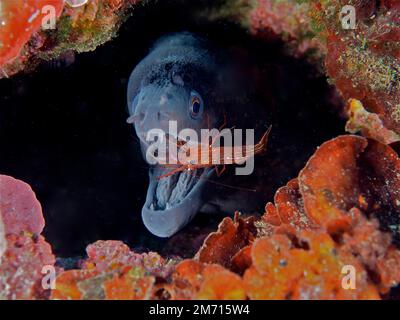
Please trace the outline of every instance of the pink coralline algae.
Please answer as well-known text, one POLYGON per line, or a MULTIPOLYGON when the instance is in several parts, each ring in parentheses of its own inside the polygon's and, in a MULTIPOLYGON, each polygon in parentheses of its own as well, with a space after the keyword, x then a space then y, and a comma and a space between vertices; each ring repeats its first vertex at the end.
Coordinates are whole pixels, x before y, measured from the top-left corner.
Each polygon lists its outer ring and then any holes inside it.
MULTIPOLYGON (((247 216, 236 213, 234 219, 224 218, 216 231, 210 234, 194 257, 183 261, 166 259, 155 252, 137 253, 120 241, 97 241, 87 247, 87 258, 81 261, 78 269, 65 271, 58 269, 54 289, 50 292, 40 287, 41 271, 44 265, 54 266, 54 257, 49 246, 40 235, 33 236, 26 232, 6 235, 7 247, 0 266, 0 290, 2 298, 15 299, 264 299, 378 299, 390 296, 391 289, 400 284, 400 256, 398 231, 400 226, 400 182, 398 174, 400 170, 400 158, 390 146, 352 134, 337 137, 321 145, 300 172, 299 176, 277 191, 273 203, 267 203, 263 217, 247 216), (355 273, 356 288, 348 291, 343 285, 343 269, 351 265, 355 273)), ((28 199, 35 199, 22 193, 28 199)), ((13 179, 13 183, 23 183, 13 179)))
POLYGON ((8 176, 0 175, 0 223, 4 226, 3 231, 0 230, 0 244, 4 253, 0 257, 0 299, 38 299, 47 298, 50 292, 41 286, 41 282, 43 277, 42 271, 45 266, 53 267, 55 263, 55 258, 52 252, 51 247, 40 234, 44 226, 44 220, 40 204, 30 186, 21 181, 8 176))
POLYGON ((98 241, 88 246, 87 251, 88 258, 82 262, 81 269, 65 271, 58 275, 56 281, 57 285, 55 290, 52 291, 51 298, 65 300, 88 299, 149 299, 153 294, 154 286, 156 278, 164 279, 169 278, 174 269, 176 262, 164 259, 156 253, 152 252, 139 254, 132 251, 126 245, 119 241, 108 240, 110 241, 98 241))
POLYGON ((0 262, 3 255, 6 250, 7 246, 7 244, 5 236, 5 230, 4 225, 0 214, 0 262))
MULTIPOLYGON (((54 290, 42 286, 44 267, 54 268, 55 260, 51 247, 41 234, 45 224, 40 203, 29 185, 12 177, 0 175, 0 299, 377 299, 389 297, 400 282, 400 159, 393 143, 399 142, 400 126, 399 64, 400 8, 398 1, 351 1, 357 12, 356 29, 342 28, 339 18, 340 9, 349 1, 289 0, 253 0, 246 22, 253 36, 266 40, 281 38, 294 56, 306 56, 323 70, 348 104, 343 112, 348 118, 346 129, 352 133, 360 133, 364 136, 344 135, 322 143, 297 176, 276 191, 273 201, 267 203, 263 216, 248 216, 238 213, 221 221, 217 230, 209 234, 195 256, 187 260, 165 258, 154 252, 137 253, 119 240, 97 241, 86 248, 87 255, 74 270, 58 270, 54 290), (344 266, 352 266, 356 274, 356 289, 348 290, 342 286, 344 266)), ((0 10, 0 77, 18 72, 39 53, 42 58, 54 58, 65 52, 87 51, 108 40, 116 33, 130 7, 140 0, 69 1, 65 8, 63 0, 2 0, 0 10), (56 31, 39 31, 43 14, 39 9, 47 4, 54 4, 58 18, 56 31)))
POLYGON ((33 236, 9 234, 7 237, 7 249, 0 264, 0 299, 42 299, 48 297, 50 291, 42 287, 42 280, 44 276, 42 271, 45 266, 54 266, 55 262, 55 258, 52 253, 51 246, 46 242, 42 236, 32 237, 33 236))
POLYGON ((248 15, 248 23, 250 28, 250 32, 259 37, 266 39, 282 38, 289 49, 296 57, 312 50, 324 51, 324 46, 314 35, 312 21, 309 17, 309 12, 310 8, 306 1, 301 2, 288 0, 284 1, 268 0, 258 0, 253 2, 253 6, 248 15))
POLYGON ((143 253, 141 254, 131 251, 129 247, 120 241, 115 241, 111 240, 105 241, 100 240, 88 246, 86 250, 87 252, 88 258, 84 263, 84 268, 89 269, 95 269, 100 272, 114 269, 123 266, 143 267, 149 274, 161 277, 167 277, 171 273, 173 264, 172 261, 167 261, 155 252, 143 253))
POLYGON ((30 186, 26 183, 8 176, 0 175, 0 213, 5 229, 5 234, 19 234, 22 232, 28 232, 34 234, 41 234, 44 227, 45 223, 42 213, 42 209, 40 204, 30 186))

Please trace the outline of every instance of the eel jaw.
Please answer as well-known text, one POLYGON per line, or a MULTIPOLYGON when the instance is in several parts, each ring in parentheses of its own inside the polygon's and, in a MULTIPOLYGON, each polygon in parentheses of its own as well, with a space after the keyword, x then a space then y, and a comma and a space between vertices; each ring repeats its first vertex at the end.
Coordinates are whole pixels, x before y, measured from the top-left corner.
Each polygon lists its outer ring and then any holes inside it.
POLYGON ((149 169, 149 177, 150 181, 147 193, 146 201, 142 209, 142 218, 146 227, 150 232, 159 237, 170 237, 180 230, 192 220, 203 204, 203 191, 206 180, 214 171, 214 169, 208 168, 190 172, 182 172, 176 173, 166 178, 158 179, 160 175, 171 170, 170 168, 167 169, 156 166, 149 169))

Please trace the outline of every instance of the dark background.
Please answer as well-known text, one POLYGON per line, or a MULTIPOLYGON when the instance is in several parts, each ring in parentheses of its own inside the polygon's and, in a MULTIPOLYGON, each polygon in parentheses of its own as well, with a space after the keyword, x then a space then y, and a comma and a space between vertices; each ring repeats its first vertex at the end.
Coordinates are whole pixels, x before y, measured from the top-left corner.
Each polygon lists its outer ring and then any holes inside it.
MULTIPOLYGON (((63 257, 83 255, 86 245, 100 239, 116 239, 124 241, 137 250, 151 250, 180 254, 179 239, 159 239, 149 234, 142 224, 140 214, 147 187, 147 167, 141 158, 137 141, 132 127, 126 124, 126 90, 127 80, 133 68, 145 54, 153 41, 167 32, 187 30, 201 33, 214 40, 223 46, 237 46, 248 50, 262 69, 266 63, 286 72, 291 81, 277 89, 285 106, 281 113, 282 120, 290 132, 304 138, 294 148, 300 149, 302 156, 292 160, 303 164, 320 143, 342 132, 343 122, 334 114, 336 102, 332 103, 332 92, 323 76, 319 76, 314 68, 304 61, 284 56, 280 42, 261 42, 254 39, 237 25, 224 22, 207 22, 194 16, 205 2, 183 1, 161 1, 155 4, 135 9, 132 16, 122 27, 117 38, 98 48, 93 52, 76 55, 74 63, 69 65, 63 61, 42 63, 34 72, 0 80, 0 173, 13 176, 30 184, 42 205, 46 221, 44 235, 51 244, 56 255, 63 257)), ((220 217, 198 216, 184 232, 215 227, 220 217)), ((186 255, 190 255, 202 241, 195 237, 188 237, 186 255)))

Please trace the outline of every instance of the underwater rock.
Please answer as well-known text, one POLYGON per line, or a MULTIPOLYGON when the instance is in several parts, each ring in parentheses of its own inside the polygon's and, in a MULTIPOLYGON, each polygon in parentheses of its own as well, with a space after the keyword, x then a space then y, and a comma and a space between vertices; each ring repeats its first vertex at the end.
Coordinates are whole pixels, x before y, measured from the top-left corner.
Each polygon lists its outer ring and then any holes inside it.
POLYGON ((66 7, 60 20, 56 35, 52 35, 52 39, 56 44, 52 49, 53 52, 49 54, 57 57, 58 53, 67 50, 73 50, 77 52, 84 52, 93 50, 98 46, 104 43, 114 37, 121 24, 128 15, 128 9, 132 6, 140 2, 140 0, 108 0, 104 1, 94 0, 90 0, 85 5, 73 8, 66 7))
POLYGON ((325 66, 327 74, 346 100, 356 98, 362 102, 367 111, 377 113, 387 128, 396 132, 400 133, 400 93, 399 70, 400 57, 399 52, 400 26, 399 22, 400 6, 399 2, 386 1, 377 3, 365 1, 314 1, 308 1, 310 5, 310 15, 318 35, 326 48, 325 66), (347 27, 340 13, 345 5, 350 5, 354 8, 355 16, 354 26, 347 27))
POLYGON ((120 241, 115 241, 111 240, 105 241, 100 240, 88 246, 86 250, 89 258, 85 261, 83 266, 88 269, 95 268, 97 271, 102 272, 111 269, 123 266, 130 266, 135 267, 139 266, 144 268, 146 272, 155 276, 167 278, 171 273, 173 269, 174 261, 170 260, 166 260, 156 253, 155 252, 141 253, 140 254, 130 250, 129 247, 120 241))
POLYGON ((327 41, 328 54, 325 61, 327 72, 345 99, 356 98, 362 102, 366 110, 378 114, 387 128, 400 134, 400 78, 400 58, 399 54, 400 26, 399 22, 400 6, 391 8, 382 7, 368 20, 368 24, 359 19, 356 30, 340 30, 329 25, 327 41))
POLYGON ((235 213, 234 221, 230 218, 224 218, 218 227, 218 231, 209 234, 209 236, 205 239, 203 244, 196 255, 196 258, 201 262, 219 264, 227 268, 232 267, 232 260, 239 250, 248 245, 254 240, 257 234, 257 230, 254 224, 255 220, 255 217, 241 218, 239 213, 235 213))
POLYGON ((60 14, 64 5, 64 0, 27 0, 22 2, 11 0, 3 0, 0 5, 0 67, 1 67, 17 58, 20 53, 22 48, 28 41, 33 33, 39 30, 44 20, 49 13, 49 5, 53 10, 57 18, 60 14))
POLYGON ((368 277, 367 272, 356 258, 346 252, 341 251, 329 235, 321 231, 304 231, 289 235, 275 234, 271 237, 258 239, 254 244, 251 251, 253 265, 245 272, 243 279, 248 296, 252 299, 300 299, 304 300, 315 299, 379 299, 378 291, 368 277), (347 290, 341 286, 343 275, 341 271, 344 265, 351 265, 355 270, 357 287, 353 290, 347 290))
POLYGON ((7 244, 5 236, 5 230, 1 215, 0 216, 0 262, 3 255, 7 248, 7 244))
POLYGON ((0 175, 0 213, 5 229, 5 234, 18 234, 25 232, 38 235, 41 234, 45 224, 41 206, 30 186, 26 183, 9 176, 0 175))
MULTIPOLYGON (((294 56, 315 54, 317 64, 324 55, 327 74, 345 99, 350 99, 346 109, 348 119, 346 129, 352 133, 359 132, 369 139, 353 135, 340 136, 321 145, 296 178, 277 190, 273 202, 267 203, 263 217, 235 215, 234 219, 224 218, 216 231, 207 237, 195 257, 179 262, 165 259, 155 252, 136 253, 120 241, 97 241, 87 247, 87 259, 80 263, 80 269, 60 271, 50 298, 55 299, 362 299, 380 299, 400 284, 400 158, 388 144, 398 140, 400 124, 399 65, 399 5, 393 1, 380 2, 356 1, 357 25, 356 30, 344 30, 337 16, 344 1, 284 1, 258 0, 248 16, 250 29, 254 35, 265 39, 282 38, 294 56), (343 269, 351 265, 356 275, 356 290, 343 289, 343 269)), ((40 31, 34 6, 51 1, 29 0, 22 16, 11 15, 16 9, 12 1, 1 2, 7 23, 1 31, 0 66, 5 76, 15 73, 38 58, 51 59, 67 52, 92 50, 114 36, 130 7, 140 1, 106 0, 102 4, 97 0, 75 2, 77 6, 66 6, 55 30, 40 31), (33 23, 26 30, 13 27, 16 18, 23 19, 22 27, 32 18, 33 23), (2 33, 10 27, 18 36, 11 40, 2 33)), ((0 175, 0 299, 48 299, 50 292, 41 287, 43 265, 54 266, 55 259, 50 246, 40 234, 45 226, 41 207, 29 185, 10 177, 0 175)))
MULTIPOLYGON (((51 299, 64 300, 80 300, 84 298, 84 292, 82 292, 78 286, 80 282, 94 277, 98 275, 98 272, 95 270, 89 270, 85 269, 81 270, 71 270, 65 271, 58 275, 56 281, 56 287, 51 293, 51 299)), ((101 284, 96 285, 101 288, 100 286, 101 284)), ((104 298, 104 293, 101 297, 104 298)))
POLYGON ((396 152, 390 147, 376 141, 366 139, 361 137, 348 135, 338 137, 323 144, 316 152, 299 175, 299 184, 304 203, 304 207, 310 219, 328 228, 334 228, 337 221, 341 223, 351 219, 349 210, 355 207, 359 209, 369 216, 376 217, 379 221, 383 230, 391 231, 396 242, 399 238, 400 214, 400 178, 398 174, 400 167, 400 159, 396 152))
MULTIPOLYGON (((209 235, 194 258, 179 262, 162 258, 158 253, 136 253, 120 241, 97 241, 87 247, 87 258, 80 263, 80 269, 64 271, 60 270, 56 279, 56 288, 49 293, 40 286, 43 265, 54 266, 55 260, 50 247, 41 236, 33 236, 29 233, 11 234, 6 235, 7 247, 0 266, 0 290, 2 298, 19 299, 201 299, 379 299, 390 295, 390 289, 400 284, 400 262, 399 235, 400 215, 399 182, 400 158, 391 147, 376 141, 347 134, 323 143, 308 162, 297 178, 290 181, 276 192, 274 203, 266 204, 266 211, 261 218, 253 216, 243 217, 236 213, 234 219, 224 218, 217 230, 209 235), (353 272, 356 287, 351 290, 345 289, 353 283, 347 279, 348 272, 353 272)), ((8 185, 20 184, 24 193, 28 187, 17 180, 7 177, 8 185)), ((33 199, 28 193, 27 199, 33 199)))
MULTIPOLYGON (((102 294, 95 296, 110 299, 118 298, 135 299, 141 298, 163 299, 379 299, 400 283, 400 251, 396 245, 399 224, 398 187, 399 157, 389 146, 361 137, 348 135, 338 137, 323 144, 310 159, 298 177, 277 191, 273 204, 267 204, 264 216, 260 219, 251 216, 243 218, 236 212, 234 219, 224 218, 216 232, 210 234, 194 258, 185 260, 173 266, 167 274, 158 272, 154 273, 152 268, 144 267, 140 255, 132 253, 129 248, 117 241, 98 242, 88 248, 89 257, 82 270, 67 271, 58 278, 62 286, 69 282, 67 293, 73 287, 71 296, 82 297, 83 293, 77 294, 81 281, 93 278, 91 292, 98 292, 101 285, 102 294), (344 279, 349 271, 354 272, 355 289, 348 290, 344 279), (114 271, 110 273, 110 267, 119 264, 114 271), (133 265, 142 267, 134 269, 133 265)), ((53 292, 53 298, 61 298, 53 292)), ((161 269, 166 266, 160 263, 161 269)))
POLYGON ((347 135, 335 138, 321 145, 300 173, 298 179, 289 182, 286 187, 279 189, 275 197, 275 204, 267 204, 264 216, 265 221, 275 226, 287 224, 298 229, 313 229, 321 226, 330 231, 346 228, 351 224, 353 207, 361 210, 365 215, 377 218, 382 229, 391 232, 396 243, 399 239, 400 215, 400 203, 399 182, 400 158, 392 148, 376 141, 353 135, 347 135), (286 194, 288 189, 292 196, 278 197, 284 189, 286 194))
POLYGON ((177 265, 175 273, 173 275, 173 282, 169 285, 164 286, 164 290, 168 291, 168 296, 172 299, 186 300, 189 299, 214 300, 216 299, 221 300, 242 300, 246 298, 246 295, 241 277, 234 273, 217 264, 207 264, 192 260, 185 260, 177 265))
POLYGON ((266 222, 276 226, 283 224, 286 224, 299 229, 308 229, 316 225, 310 219, 305 212, 302 197, 299 188, 298 179, 292 179, 287 184, 287 185, 278 189, 274 197, 274 204, 270 203, 267 203, 263 218, 266 222))
MULTIPOLYGON (((374 273, 377 279, 372 279, 378 290, 381 294, 385 294, 391 287, 396 285, 400 282, 399 267, 394 265, 399 258, 398 242, 400 221, 398 176, 400 160, 397 154, 390 147, 378 142, 355 136, 341 136, 323 144, 309 161, 299 175, 298 182, 300 187, 296 199, 289 199, 285 205, 291 208, 297 208, 290 214, 295 217, 301 212, 315 224, 308 232, 322 232, 315 227, 320 226, 336 243, 335 248, 338 252, 343 251, 346 256, 355 256, 364 269, 374 273), (393 268, 390 275, 388 271, 389 266, 393 268)), ((287 217, 283 216, 286 220, 282 219, 273 219, 275 211, 267 210, 263 218, 267 221, 273 221, 278 227, 274 232, 294 233, 303 231, 293 228, 283 228, 288 221, 287 217)), ((304 246, 296 239, 297 246, 304 246)), ((289 218, 291 227, 295 226, 289 218)), ((277 206, 277 197, 275 197, 275 206, 277 206)), ((289 237, 293 242, 293 234, 289 237)), ((293 181, 288 184, 293 186, 293 181)), ((307 225, 302 227, 308 229, 307 225)))
POLYGON ((7 243, 7 249, 0 262, 0 299, 43 299, 48 297, 49 291, 42 287, 42 280, 45 274, 41 272, 45 266, 53 267, 55 263, 55 257, 52 253, 51 247, 41 235, 35 237, 23 234, 19 235, 13 234, 6 235, 7 243))
POLYGON ((350 133, 355 133, 359 132, 365 137, 374 139, 382 143, 387 144, 396 143, 394 142, 400 141, 400 135, 391 130, 387 129, 383 124, 382 121, 377 114, 371 113, 365 110, 361 102, 355 99, 349 99, 346 107, 347 109, 348 120, 346 124, 346 130, 350 133))
MULTIPOLYGON (((81 292, 80 300, 94 300, 105 299, 112 300, 121 299, 140 300, 149 299, 152 291, 155 278, 146 274, 143 268, 136 267, 126 267, 118 271, 103 273, 84 278, 76 283, 76 292, 81 292)), ((53 295, 52 299, 60 299, 60 296, 53 295)), ((56 290, 55 293, 58 292, 65 293, 64 291, 56 290)), ((73 270, 78 271, 84 272, 84 270, 73 270)), ((72 299, 70 297, 63 297, 64 298, 72 299)))
POLYGON ((294 56, 302 56, 306 54, 310 55, 313 50, 314 59, 319 59, 324 51, 324 47, 318 38, 315 37, 316 34, 313 29, 313 22, 309 15, 310 5, 305 1, 301 1, 287 0, 283 1, 271 0, 258 0, 253 2, 253 7, 248 14, 247 21, 251 33, 258 37, 267 40, 281 38, 289 50, 294 56))
POLYGON ((397 285, 400 280, 400 270, 399 266, 393 266, 392 272, 389 276, 385 271, 385 267, 392 266, 393 261, 398 261, 400 252, 392 243, 392 239, 389 233, 381 232, 378 219, 367 219, 357 208, 352 208, 353 222, 351 233, 344 233, 342 240, 343 241, 342 250, 349 252, 359 260, 366 269, 375 273, 379 279, 378 288, 381 293, 385 293, 389 291, 391 286, 397 285), (391 260, 389 255, 393 260, 391 260))
POLYGON ((351 98, 355 98, 361 101, 367 111, 376 113, 383 122, 384 126, 398 134, 400 133, 400 67, 400 3, 395 1, 387 1, 376 3, 368 1, 322 1, 316 0, 302 1, 286 0, 282 1, 272 0, 258 0, 253 3, 252 9, 247 16, 247 24, 254 35, 266 40, 278 38, 282 39, 294 56, 303 55, 329 76, 330 80, 342 95, 345 101, 351 98), (355 13, 355 27, 348 28, 341 19, 347 14, 340 14, 345 5, 352 5, 355 13))
POLYGON ((44 221, 41 206, 30 186, 26 183, 8 176, 0 175, 0 223, 5 227, 0 232, 0 246, 2 251, 2 258, 0 254, 0 299, 32 299, 45 298, 50 293, 41 286, 41 282, 44 276, 42 270, 44 266, 54 267, 55 259, 50 246, 40 234, 44 227, 44 221))
POLYGON ((151 298, 152 294, 153 287, 155 282, 155 276, 147 276, 143 274, 138 273, 136 268, 129 268, 123 272, 119 274, 114 274, 113 278, 105 281, 103 285, 105 293, 105 299, 110 300, 147 300, 151 298))
POLYGON ((129 15, 129 9, 142 0, 90 0, 86 2, 78 1, 71 1, 64 7, 64 0, 30 0, 25 2, 24 10, 19 10, 19 5, 14 0, 8 0, 2 8, 6 21, 5 27, 0 28, 0 42, 5 44, 0 50, 0 78, 8 77, 24 69, 32 69, 43 59, 48 60, 61 57, 65 54, 73 52, 83 52, 90 51, 114 37, 121 24, 129 15), (53 5, 56 10, 57 21, 53 29, 39 30, 44 16, 40 11, 47 4, 53 5), (70 6, 71 2, 77 5, 70 6), (15 34, 19 37, 10 36, 15 34))
POLYGON ((164 259, 156 253, 152 252, 139 254, 132 251, 124 244, 120 241, 102 241, 100 240, 88 246, 87 249, 88 258, 81 263, 81 269, 71 270, 60 273, 57 277, 56 282, 56 289, 52 291, 51 299, 69 299, 73 300, 80 299, 149 299, 154 289, 155 278, 165 279, 169 278, 174 269, 176 262, 171 260, 164 259))

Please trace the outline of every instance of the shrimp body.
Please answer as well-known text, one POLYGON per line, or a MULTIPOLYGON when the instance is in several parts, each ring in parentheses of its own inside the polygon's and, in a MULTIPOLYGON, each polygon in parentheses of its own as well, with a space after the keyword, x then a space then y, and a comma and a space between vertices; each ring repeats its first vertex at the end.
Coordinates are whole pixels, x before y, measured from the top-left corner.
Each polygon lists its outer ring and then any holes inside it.
POLYGON ((175 167, 174 169, 158 177, 160 180, 181 171, 191 171, 202 168, 207 168, 218 165, 244 164, 249 158, 265 151, 272 126, 270 126, 257 144, 253 145, 231 146, 216 147, 212 144, 208 145, 203 143, 189 142, 185 144, 179 149, 179 153, 184 156, 173 158, 177 164, 165 164, 164 167, 175 167))

